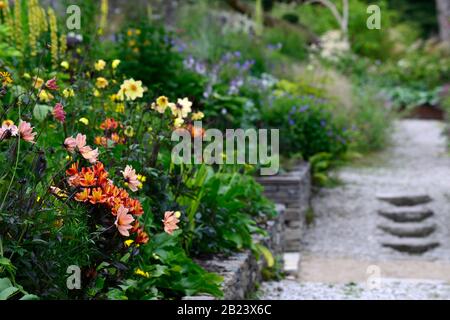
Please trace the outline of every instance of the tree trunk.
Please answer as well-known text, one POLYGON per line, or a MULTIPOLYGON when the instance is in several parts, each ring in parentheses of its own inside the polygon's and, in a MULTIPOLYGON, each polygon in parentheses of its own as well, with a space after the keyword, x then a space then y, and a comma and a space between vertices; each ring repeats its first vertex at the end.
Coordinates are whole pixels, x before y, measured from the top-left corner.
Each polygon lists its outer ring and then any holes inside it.
POLYGON ((442 41, 450 42, 450 0, 436 0, 437 9, 438 15, 438 20, 440 32, 440 37, 442 41))

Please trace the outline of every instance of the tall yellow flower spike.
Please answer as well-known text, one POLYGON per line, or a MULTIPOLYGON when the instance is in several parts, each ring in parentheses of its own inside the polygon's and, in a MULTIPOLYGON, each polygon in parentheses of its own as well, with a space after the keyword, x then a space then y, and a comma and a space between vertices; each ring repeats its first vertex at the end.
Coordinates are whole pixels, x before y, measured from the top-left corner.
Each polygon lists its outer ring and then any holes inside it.
POLYGON ((58 66, 58 46, 57 25, 57 20, 56 15, 53 9, 49 7, 48 12, 48 13, 50 29, 51 51, 51 53, 52 63, 55 68, 58 66))

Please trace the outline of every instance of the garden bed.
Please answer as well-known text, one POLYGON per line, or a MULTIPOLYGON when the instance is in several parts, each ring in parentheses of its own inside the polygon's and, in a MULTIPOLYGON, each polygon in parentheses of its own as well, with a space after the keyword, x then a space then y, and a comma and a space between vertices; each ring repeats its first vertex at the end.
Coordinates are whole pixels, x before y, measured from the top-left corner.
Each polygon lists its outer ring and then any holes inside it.
MULTIPOLYGON (((222 285, 222 289, 224 293, 223 299, 230 300, 243 299, 248 298, 251 293, 255 290, 257 284, 262 281, 262 270, 267 266, 267 262, 262 256, 258 260, 250 250, 247 250, 242 252, 236 253, 228 257, 221 255, 217 255, 207 260, 197 260, 196 262, 208 271, 217 273, 224 278, 222 285)), ((284 250, 285 219, 286 213, 284 205, 277 205, 276 208, 278 214, 276 218, 267 222, 265 228, 268 234, 268 237, 259 237, 255 239, 255 242, 263 245, 269 249, 275 259, 282 259, 282 254, 284 250)), ((184 300, 211 300, 215 299, 213 296, 199 296, 185 297, 184 300)))

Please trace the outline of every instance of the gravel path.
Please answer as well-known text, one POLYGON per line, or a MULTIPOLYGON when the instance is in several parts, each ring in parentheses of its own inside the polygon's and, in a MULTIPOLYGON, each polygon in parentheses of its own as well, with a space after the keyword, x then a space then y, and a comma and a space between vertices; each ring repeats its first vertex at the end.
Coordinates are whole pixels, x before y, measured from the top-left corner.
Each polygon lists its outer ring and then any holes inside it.
POLYGON ((391 146, 362 165, 349 166, 336 172, 343 184, 338 187, 329 189, 321 189, 312 201, 315 214, 315 221, 313 226, 309 228, 303 237, 298 282, 287 280, 280 283, 267 283, 262 286, 263 298, 300 299, 313 299, 317 298, 330 299, 411 299, 450 298, 450 288, 444 281, 450 281, 450 158, 446 150, 447 142, 442 134, 443 124, 437 121, 413 120, 401 120, 396 123, 391 146), (380 245, 385 233, 376 227, 384 219, 377 214, 377 210, 390 206, 376 199, 376 194, 392 192, 413 193, 426 193, 432 197, 433 201, 425 205, 434 211, 433 221, 438 225, 437 229, 430 237, 440 243, 439 247, 420 255, 412 255, 398 252, 380 245), (369 265, 377 269, 383 284, 378 290, 368 290, 365 285, 370 274, 369 265), (349 283, 356 283, 349 287, 349 283), (388 279, 401 279, 393 281, 388 279))

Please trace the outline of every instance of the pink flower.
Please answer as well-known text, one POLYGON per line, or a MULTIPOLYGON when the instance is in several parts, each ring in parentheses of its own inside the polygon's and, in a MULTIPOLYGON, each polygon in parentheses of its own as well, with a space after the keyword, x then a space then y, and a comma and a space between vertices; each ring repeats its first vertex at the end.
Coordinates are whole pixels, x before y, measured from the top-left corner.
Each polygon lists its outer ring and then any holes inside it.
POLYGON ((72 137, 67 137, 64 142, 64 146, 68 152, 72 153, 74 152, 77 145, 76 139, 75 139, 72 137))
POLYGON ((87 160, 91 163, 96 163, 98 159, 98 155, 99 155, 98 149, 93 150, 91 147, 86 145, 86 136, 79 133, 80 134, 77 134, 76 138, 70 137, 66 138, 64 144, 65 148, 71 153, 73 153, 77 151, 87 160))
POLYGON ((135 221, 131 214, 128 214, 129 209, 126 209, 123 205, 119 205, 121 206, 117 209, 117 217, 115 223, 120 234, 127 237, 130 235, 128 230, 132 229, 132 227, 131 223, 135 221))
POLYGON ((58 90, 59 88, 56 81, 56 78, 55 78, 48 80, 46 83, 46 87, 51 90, 58 90))
POLYGON ((179 226, 178 228, 177 224, 180 220, 178 219, 173 211, 166 211, 164 215, 164 219, 162 221, 164 224, 164 231, 169 234, 172 235, 175 230, 179 229, 179 226))
POLYGON ((56 120, 62 123, 64 123, 65 119, 66 113, 62 104, 61 103, 57 103, 54 107, 54 108, 52 112, 53 115, 56 120))
POLYGON ((140 183, 136 174, 135 169, 134 170, 131 166, 127 165, 124 171, 121 171, 125 180, 127 183, 129 188, 134 192, 136 192, 140 183))
POLYGON ((81 155, 92 164, 94 164, 98 161, 99 151, 98 153, 98 148, 93 150, 91 147, 87 146, 80 150, 81 155))
POLYGON ((19 133, 18 129, 11 120, 5 120, 0 128, 0 141, 1 141, 8 138, 12 136, 17 136, 18 132, 19 133))
POLYGON ((82 149, 86 147, 86 136, 79 133, 80 134, 77 134, 76 138, 70 137, 66 138, 64 144, 65 148, 70 152, 72 153, 76 151, 76 149, 81 152, 82 149))
POLYGON ((27 122, 21 120, 18 127, 18 130, 21 138, 26 141, 31 143, 35 143, 34 140, 35 137, 37 133, 35 132, 33 132, 33 127, 31 127, 31 124, 27 122))

